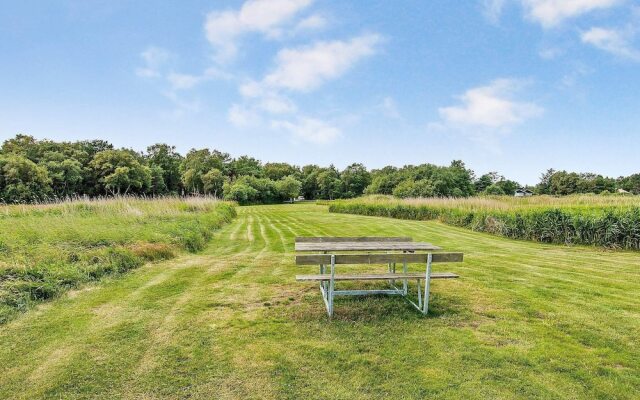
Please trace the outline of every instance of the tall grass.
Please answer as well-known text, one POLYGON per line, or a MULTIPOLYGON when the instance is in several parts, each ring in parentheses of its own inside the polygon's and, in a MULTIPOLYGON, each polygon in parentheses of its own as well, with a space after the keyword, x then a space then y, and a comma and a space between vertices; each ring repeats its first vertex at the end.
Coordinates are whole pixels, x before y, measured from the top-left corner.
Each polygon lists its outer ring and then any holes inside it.
POLYGON ((181 251, 197 251, 202 249, 210 239, 213 231, 234 218, 236 214, 232 204, 209 198, 174 198, 147 199, 131 197, 120 197, 109 199, 82 199, 35 205, 13 205, 0 207, 0 323, 5 322, 19 311, 27 310, 34 303, 54 297, 67 290, 108 275, 123 273, 146 262, 171 258, 181 251))
POLYGON ((437 198, 401 200, 385 196, 374 196, 335 202, 329 205, 330 212, 378 216, 415 220, 438 220, 448 224, 516 239, 522 239, 549 243, 593 245, 605 247, 640 250, 640 197, 599 196, 587 196, 548 197, 540 196, 525 198, 501 197, 489 197, 458 199, 447 199, 437 198))

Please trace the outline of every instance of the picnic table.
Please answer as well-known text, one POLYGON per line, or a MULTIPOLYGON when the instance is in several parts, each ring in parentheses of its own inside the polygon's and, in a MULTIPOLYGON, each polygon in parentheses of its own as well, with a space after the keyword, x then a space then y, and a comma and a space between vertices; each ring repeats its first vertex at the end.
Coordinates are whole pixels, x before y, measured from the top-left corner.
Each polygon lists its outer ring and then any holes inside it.
POLYGON ((422 242, 414 242, 408 237, 300 237, 295 240, 296 265, 319 265, 319 274, 295 276, 298 281, 320 281, 320 290, 329 316, 333 316, 333 302, 335 296, 382 294, 391 295, 400 295, 424 314, 428 314, 430 279, 448 279, 459 277, 451 272, 441 273, 432 273, 431 268, 433 262, 461 262, 463 257, 462 253, 449 253, 439 252, 441 248, 430 243, 422 242), (391 285, 389 289, 346 290, 335 290, 335 281, 357 281, 359 280, 367 281, 374 280, 386 280, 391 285), (347 274, 340 275, 336 274, 336 265, 356 265, 359 264, 388 264, 388 271, 384 273, 347 274), (418 303, 412 301, 408 296, 408 280, 417 280, 418 303), (426 263, 425 273, 408 272, 409 263, 426 263), (401 274, 396 272, 396 263, 401 263, 403 267, 401 274), (402 281, 402 288, 396 287, 396 280, 402 281), (424 294, 420 285, 424 279, 424 294), (320 254, 306 254, 306 252, 320 252, 320 254), (349 254, 337 254, 337 252, 349 252, 349 254), (418 251, 426 251, 426 253, 415 253, 418 251), (330 271, 325 270, 330 266, 330 271))

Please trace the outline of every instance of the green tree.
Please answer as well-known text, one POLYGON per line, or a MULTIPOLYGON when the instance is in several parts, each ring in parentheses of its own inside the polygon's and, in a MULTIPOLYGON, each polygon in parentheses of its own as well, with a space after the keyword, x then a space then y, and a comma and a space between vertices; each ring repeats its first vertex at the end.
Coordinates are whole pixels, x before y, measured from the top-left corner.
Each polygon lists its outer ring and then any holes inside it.
POLYGON ((484 193, 488 195, 505 195, 506 193, 504 189, 498 185, 496 184, 492 184, 484 190, 484 193))
POLYGON ((236 179, 241 176, 263 177, 263 169, 262 165, 260 161, 254 158, 247 156, 242 156, 232 161, 231 160, 230 170, 230 174, 232 179, 236 179))
POLYGON ((0 197, 1 201, 11 203, 24 202, 28 202, 45 199, 51 192, 50 184, 51 182, 46 169, 23 156, 10 154, 5 156, 0 156, 0 197))
POLYGON ((177 153, 174 146, 160 143, 147 147, 146 159, 151 167, 156 166, 162 169, 162 179, 167 191, 174 193, 179 193, 182 187, 180 168, 183 158, 179 153, 177 153))
POLYGON ((153 165, 150 167, 150 176, 151 174, 149 189, 150 193, 155 195, 167 193, 168 189, 164 179, 165 177, 165 172, 161 166, 157 165, 153 165))
POLYGON ((282 200, 292 200, 299 196, 302 187, 302 183, 296 179, 291 175, 290 175, 280 180, 275 182, 276 189, 279 195, 282 200))
POLYGON ((57 152, 49 152, 45 154, 41 164, 46 168, 51 181, 51 185, 54 195, 61 197, 77 194, 81 189, 81 185, 84 178, 84 173, 82 165, 78 160, 71 158, 67 158, 64 154, 57 152))
POLYGON ((131 152, 126 150, 105 150, 95 155, 93 159, 89 164, 96 181, 107 194, 127 194, 131 191, 135 193, 144 193, 151 185, 151 168, 141 164, 131 152))
POLYGON ((274 181, 278 181, 288 176, 293 175, 297 178, 300 173, 300 169, 287 163, 266 163, 263 168, 264 176, 274 181))
POLYGON ((223 174, 220 170, 214 168, 202 176, 203 188, 205 194, 213 194, 214 197, 216 197, 223 194, 223 187, 225 182, 225 178, 223 174))
POLYGON ((328 168, 324 169, 318 173, 316 180, 317 181, 318 193, 319 198, 332 200, 340 197, 342 184, 338 173, 332 165, 328 168))
POLYGON ((350 165, 340 174, 340 178, 343 184, 343 197, 348 198, 356 197, 362 195, 365 189, 371 182, 371 175, 363 164, 355 163, 350 165))
POLYGON ((223 172, 230 170, 230 158, 228 154, 220 152, 216 150, 212 151, 205 149, 198 150, 192 149, 187 154, 182 163, 180 168, 182 176, 181 180, 186 190, 195 193, 204 193, 204 184, 201 177, 212 169, 217 169, 223 172))

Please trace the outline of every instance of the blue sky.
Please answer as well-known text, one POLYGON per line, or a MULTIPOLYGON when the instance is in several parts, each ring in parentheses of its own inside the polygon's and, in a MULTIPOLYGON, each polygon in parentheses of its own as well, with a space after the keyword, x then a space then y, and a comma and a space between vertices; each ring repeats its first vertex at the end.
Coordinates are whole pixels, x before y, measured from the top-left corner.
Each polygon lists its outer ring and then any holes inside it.
POLYGON ((628 0, 324 1, 320 0, 156 1, 92 0, 56 1, 7 2, 0 12, 0 141, 19 133, 60 140, 101 138, 139 151, 156 142, 175 144, 182 153, 191 148, 213 147, 237 155, 248 154, 266 161, 286 161, 300 165, 313 163, 343 167, 352 162, 363 162, 367 167, 424 163, 448 164, 452 159, 462 159, 479 174, 494 170, 523 183, 535 183, 546 168, 599 172, 613 177, 640 171, 640 3, 628 0))

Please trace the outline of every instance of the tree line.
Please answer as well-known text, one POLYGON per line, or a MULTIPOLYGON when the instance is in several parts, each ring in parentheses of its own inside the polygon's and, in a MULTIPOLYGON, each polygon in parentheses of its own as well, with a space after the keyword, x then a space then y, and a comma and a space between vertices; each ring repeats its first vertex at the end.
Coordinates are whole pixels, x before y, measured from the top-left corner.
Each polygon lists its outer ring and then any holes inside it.
MULTIPOLYGON (((176 151, 175 147, 167 144, 154 144, 142 152, 122 148, 118 149, 105 140, 90 140, 70 142, 58 142, 20 134, 5 141, 0 149, 0 202, 11 203, 42 201, 80 196, 126 195, 205 194, 236 201, 242 204, 283 202, 302 195, 307 199, 333 199, 357 197, 363 194, 387 194, 399 197, 464 197, 481 194, 510 195, 521 185, 494 172, 477 177, 462 161, 452 161, 449 166, 437 166, 432 164, 410 165, 399 168, 391 166, 369 171, 363 164, 355 163, 340 171, 333 165, 326 167, 314 165, 297 166, 286 163, 264 163, 248 155, 232 158, 228 153, 206 149, 193 149, 183 156, 176 151)), ((562 195, 578 193, 606 193, 622 189, 640 195, 640 174, 615 179, 593 174, 582 174, 550 170, 542 176, 539 184, 531 189, 540 194, 562 195)))

